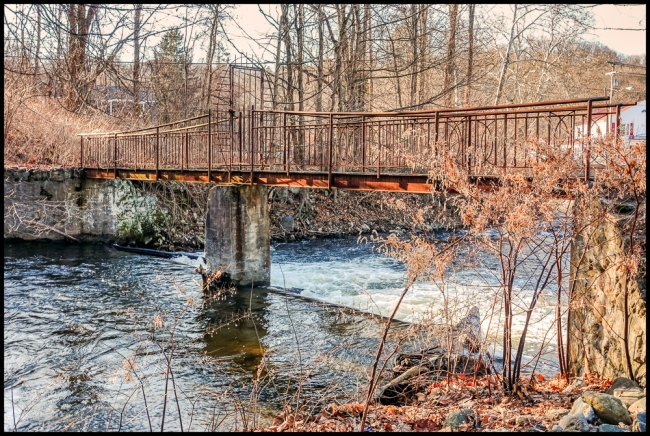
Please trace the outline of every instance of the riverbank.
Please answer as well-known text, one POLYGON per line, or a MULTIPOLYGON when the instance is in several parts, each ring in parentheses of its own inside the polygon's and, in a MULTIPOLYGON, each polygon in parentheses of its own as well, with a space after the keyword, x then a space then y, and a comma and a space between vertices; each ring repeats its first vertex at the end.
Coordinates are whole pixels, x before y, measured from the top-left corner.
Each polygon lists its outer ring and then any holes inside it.
MULTIPOLYGON (((574 431, 600 432, 619 431, 645 431, 645 391, 639 391, 630 380, 620 378, 613 381, 592 376, 574 378, 569 385, 564 379, 547 380, 539 374, 535 379, 521 382, 515 395, 506 395, 500 387, 497 377, 493 375, 478 379, 459 376, 444 379, 434 383, 426 383, 426 375, 410 381, 417 391, 407 403, 401 406, 373 404, 369 406, 364 431, 373 432, 430 431, 519 432, 574 431), (622 394, 639 393, 632 401, 622 394)), ((319 432, 342 431, 358 431, 364 407, 361 403, 336 404, 331 403, 316 413, 308 415, 299 411, 284 411, 275 418, 273 425, 258 429, 262 431, 310 431, 319 432)))

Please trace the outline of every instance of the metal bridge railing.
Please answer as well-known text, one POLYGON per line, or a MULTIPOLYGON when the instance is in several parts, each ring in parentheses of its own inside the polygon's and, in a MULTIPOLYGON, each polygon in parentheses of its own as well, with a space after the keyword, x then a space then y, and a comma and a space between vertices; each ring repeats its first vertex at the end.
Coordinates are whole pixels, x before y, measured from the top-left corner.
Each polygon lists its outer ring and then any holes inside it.
POLYGON ((273 171, 288 174, 299 172, 354 173, 380 176, 384 174, 428 174, 432 163, 441 157, 450 158, 474 175, 502 175, 506 171, 530 171, 533 162, 540 159, 539 146, 574 151, 580 177, 588 179, 592 162, 589 144, 593 114, 595 110, 619 119, 621 105, 601 104, 607 97, 428 111, 394 112, 334 112, 328 113, 256 110, 254 106, 244 111, 210 112, 203 116, 133 131, 81 135, 80 165, 84 168, 115 169, 152 170, 199 170, 208 172, 208 181, 212 171, 244 172, 273 171))

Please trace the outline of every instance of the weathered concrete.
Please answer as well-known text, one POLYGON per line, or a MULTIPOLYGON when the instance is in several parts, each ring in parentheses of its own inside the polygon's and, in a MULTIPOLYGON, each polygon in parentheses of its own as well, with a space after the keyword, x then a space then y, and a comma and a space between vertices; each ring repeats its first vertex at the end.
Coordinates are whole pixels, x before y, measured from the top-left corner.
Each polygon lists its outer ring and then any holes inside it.
MULTIPOLYGON (((582 235, 576 238, 571 250, 571 275, 574 287, 574 305, 569 322, 571 369, 579 375, 589 372, 595 372, 604 377, 613 378, 620 376, 627 376, 625 350, 623 338, 625 327, 625 294, 627 289, 628 332, 630 357, 634 380, 644 387, 646 382, 646 314, 645 285, 642 280, 627 277, 622 271, 621 266, 629 249, 629 239, 621 236, 620 223, 630 216, 611 214, 596 227, 592 226, 585 228, 582 235)), ((595 203, 590 206, 595 216, 601 206, 595 203)))
POLYGON ((270 226, 267 188, 262 186, 239 185, 241 186, 217 186, 211 189, 208 198, 206 225, 205 254, 212 271, 221 271, 229 274, 231 282, 239 286, 264 285, 270 285, 270 226))
POLYGON ((4 239, 38 240, 42 239, 55 240, 74 239, 80 241, 97 241, 146 244, 158 237, 167 217, 166 212, 159 209, 156 197, 143 195, 135 189, 132 182, 118 179, 112 180, 84 180, 79 169, 59 169, 47 171, 35 171, 23 169, 4 169, 4 239))

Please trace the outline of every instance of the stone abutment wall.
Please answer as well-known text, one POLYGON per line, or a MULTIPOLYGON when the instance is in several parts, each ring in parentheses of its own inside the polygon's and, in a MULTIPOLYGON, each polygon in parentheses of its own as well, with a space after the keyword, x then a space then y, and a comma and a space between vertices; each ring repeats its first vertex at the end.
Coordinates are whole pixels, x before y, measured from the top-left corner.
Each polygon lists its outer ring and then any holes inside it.
MULTIPOLYGON (((625 237, 621 231, 623 222, 630 219, 629 215, 609 214, 596 225, 587 227, 573 244, 571 252, 571 273, 574 296, 569 322, 570 360, 571 367, 577 375, 592 372, 608 378, 628 376, 625 346, 625 330, 627 325, 627 339, 633 378, 645 388, 646 382, 646 307, 645 284, 642 279, 635 277, 629 278, 622 270, 625 255, 629 250, 629 237, 625 237), (625 308, 627 300, 627 323, 625 308)), ((597 208, 602 206, 592 205, 597 208)))

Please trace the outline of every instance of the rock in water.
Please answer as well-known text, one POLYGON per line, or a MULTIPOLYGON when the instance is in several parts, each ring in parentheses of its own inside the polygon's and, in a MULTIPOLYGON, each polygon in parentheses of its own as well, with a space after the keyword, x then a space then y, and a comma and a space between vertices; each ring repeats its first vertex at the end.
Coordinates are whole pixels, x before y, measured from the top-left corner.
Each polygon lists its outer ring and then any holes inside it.
POLYGON ((620 421, 627 425, 631 425, 632 421, 626 407, 623 404, 620 400, 612 395, 587 391, 583 395, 584 401, 592 407, 602 422, 617 425, 620 421))
POLYGON ((480 425, 480 418, 477 413, 470 409, 462 409, 449 412, 445 420, 444 425, 445 427, 449 427, 454 430, 458 429, 463 423, 468 423, 473 424, 477 429, 480 425))
POLYGON ((565 416, 560 420, 559 425, 564 431, 571 432, 584 432, 589 431, 589 425, 587 421, 582 413, 577 413, 571 414, 565 416))
POLYGON ((588 423, 592 423, 595 418, 595 414, 594 410, 590 405, 585 403, 581 396, 575 401, 570 413, 571 414, 581 413, 584 416, 588 423))
POLYGON ((283 218, 282 219, 280 223, 283 229, 287 232, 293 232, 294 230, 294 219, 292 215, 288 215, 283 218))

